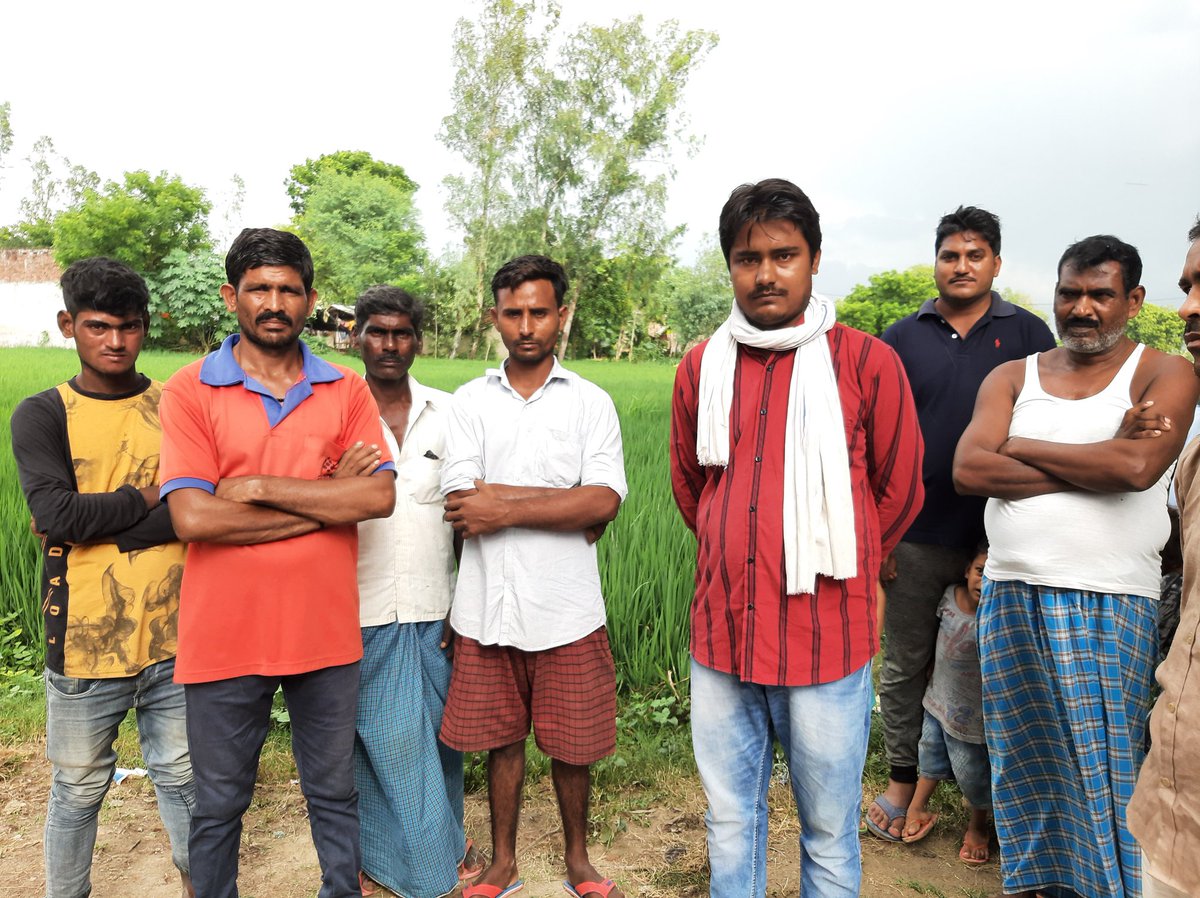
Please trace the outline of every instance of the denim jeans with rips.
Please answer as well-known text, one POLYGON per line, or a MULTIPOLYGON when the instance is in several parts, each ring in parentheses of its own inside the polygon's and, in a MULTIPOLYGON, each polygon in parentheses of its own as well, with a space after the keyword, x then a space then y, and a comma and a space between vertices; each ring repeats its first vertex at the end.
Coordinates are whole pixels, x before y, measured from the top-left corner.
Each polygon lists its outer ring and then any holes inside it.
POLYGON ((119 726, 129 710, 135 710, 143 759, 156 791, 159 812, 171 844, 173 864, 182 872, 189 872, 188 836, 195 796, 187 739, 183 687, 173 682, 174 658, 151 665, 132 677, 97 679, 73 678, 45 670, 47 714, 47 756, 52 765, 52 782, 44 841, 47 898, 85 898, 91 891, 90 873, 100 807, 112 781, 117 759, 114 746, 119 726))
POLYGON ((865 762, 873 696, 869 663, 841 680, 812 686, 765 686, 741 681, 738 677, 707 668, 691 660, 692 736, 697 765, 709 804, 706 817, 711 875, 710 898, 761 898, 766 894, 767 792, 771 776, 774 739, 778 738, 787 761, 801 828, 801 893, 807 898, 852 898, 860 893, 861 857, 858 830, 862 799, 862 775, 865 762))

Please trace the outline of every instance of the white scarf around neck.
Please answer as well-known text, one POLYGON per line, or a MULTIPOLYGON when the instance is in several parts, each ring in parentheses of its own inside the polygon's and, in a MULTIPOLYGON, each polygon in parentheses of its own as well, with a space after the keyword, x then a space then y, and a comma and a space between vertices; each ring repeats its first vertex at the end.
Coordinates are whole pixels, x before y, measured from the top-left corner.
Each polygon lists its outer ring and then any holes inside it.
POLYGON ((818 574, 842 580, 855 578, 858 569, 849 463, 840 398, 826 334, 837 320, 833 301, 813 293, 800 325, 763 331, 751 325, 735 301, 729 317, 715 332, 702 355, 699 388, 696 450, 699 463, 705 466, 727 466, 730 453, 729 427, 738 344, 776 351, 796 350, 788 398, 783 495, 786 594, 814 593, 818 574))

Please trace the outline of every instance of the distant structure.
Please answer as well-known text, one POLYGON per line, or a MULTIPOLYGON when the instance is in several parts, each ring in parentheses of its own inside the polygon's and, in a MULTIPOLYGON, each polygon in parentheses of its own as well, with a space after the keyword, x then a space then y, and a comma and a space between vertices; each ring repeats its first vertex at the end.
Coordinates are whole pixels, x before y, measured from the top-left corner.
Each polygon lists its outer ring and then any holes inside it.
POLYGON ((50 249, 0 249, 0 346, 38 346, 70 347, 72 342, 59 335, 56 319, 57 313, 64 307, 59 282, 62 272, 54 260, 50 249))

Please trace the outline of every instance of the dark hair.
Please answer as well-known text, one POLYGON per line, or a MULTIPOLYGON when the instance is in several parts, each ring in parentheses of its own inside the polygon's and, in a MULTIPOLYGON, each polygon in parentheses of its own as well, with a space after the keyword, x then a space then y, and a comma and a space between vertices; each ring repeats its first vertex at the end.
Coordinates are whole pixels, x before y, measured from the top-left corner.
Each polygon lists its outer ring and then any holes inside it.
POLYGON ((371 315, 387 315, 391 314, 406 315, 410 318, 417 340, 422 339, 425 306, 421 301, 399 287, 387 285, 375 285, 366 289, 357 299, 354 310, 355 324, 355 333, 360 333, 371 315))
POLYGON ((721 211, 719 222, 719 240, 728 267, 732 245, 746 224, 782 220, 792 222, 800 231, 808 245, 810 253, 814 257, 820 251, 822 239, 818 213, 807 195, 796 185, 784 179, 767 179, 754 184, 743 184, 734 189, 721 211))
POLYGON ((1001 237, 1000 220, 995 214, 975 206, 960 206, 954 212, 948 213, 941 218, 938 224, 935 237, 935 254, 940 250, 940 246, 947 237, 967 231, 978 233, 989 246, 994 255, 999 255, 1001 250, 1001 237))
POLYGON ((231 246, 226 256, 225 265, 227 280, 236 289, 246 271, 263 266, 277 266, 293 268, 300 276, 306 292, 311 292, 314 273, 312 259, 308 249, 301 239, 292 233, 268 228, 247 228, 242 230, 231 246))
POLYGON ((1198 216, 1196 222, 1188 233, 1188 237, 1189 241, 1193 241, 1200 240, 1200 216, 1198 216))
POLYGON ((498 303, 498 292, 503 289, 514 290, 528 281, 545 280, 550 282, 554 290, 557 304, 561 307, 568 285, 566 273, 559 263, 544 255, 524 255, 506 262, 494 275, 491 285, 494 301, 498 303))
POLYGON ((1110 261, 1116 261, 1120 266, 1124 292, 1128 292, 1139 285, 1142 272, 1142 261, 1136 248, 1111 235, 1095 235, 1079 241, 1068 247, 1059 260, 1057 272, 1060 280, 1063 267, 1069 263, 1079 271, 1093 268, 1110 261))
POLYGON ((74 262, 64 272, 60 281, 65 307, 72 319, 85 309, 117 316, 138 315, 147 319, 150 296, 144 279, 124 263, 105 257, 93 257, 74 262))
POLYGON ((989 553, 989 542, 986 536, 977 544, 975 552, 976 556, 989 553))

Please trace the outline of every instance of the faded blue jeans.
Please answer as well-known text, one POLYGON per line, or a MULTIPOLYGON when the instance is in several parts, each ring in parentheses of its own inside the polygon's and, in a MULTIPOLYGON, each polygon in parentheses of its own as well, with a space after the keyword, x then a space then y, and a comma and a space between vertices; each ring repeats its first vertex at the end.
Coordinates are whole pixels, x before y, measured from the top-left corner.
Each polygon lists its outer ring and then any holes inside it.
POLYGON ((710 898, 761 898, 766 894, 767 796, 776 737, 784 750, 801 827, 802 894, 807 898, 858 897, 861 880, 861 855, 858 830, 862 799, 862 784, 873 697, 869 663, 845 678, 827 684, 793 687, 755 685, 691 661, 692 734, 695 757, 709 806, 706 816, 711 873, 710 898))
POLYGON ((46 669, 44 677, 47 708, 47 755, 53 770, 44 846, 48 898, 85 898, 91 891, 90 873, 97 832, 98 813, 112 779, 118 757, 113 748, 119 725, 130 709, 135 709, 142 754, 157 795, 159 813, 170 840, 174 865, 182 872, 188 872, 188 835, 195 796, 187 739, 183 687, 173 682, 174 659, 154 664, 132 677, 93 679, 69 678, 46 669))

